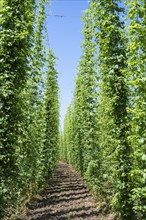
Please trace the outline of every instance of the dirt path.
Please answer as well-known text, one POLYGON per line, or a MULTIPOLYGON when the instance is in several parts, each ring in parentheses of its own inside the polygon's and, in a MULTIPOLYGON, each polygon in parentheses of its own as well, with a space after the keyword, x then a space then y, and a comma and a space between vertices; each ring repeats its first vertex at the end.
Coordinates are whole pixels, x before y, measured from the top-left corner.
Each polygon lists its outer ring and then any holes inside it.
POLYGON ((91 220, 98 220, 98 212, 96 211, 96 207, 95 203, 93 199, 89 193, 86 187, 84 186, 83 181, 79 175, 73 170, 71 166, 70 166, 65 163, 59 162, 58 168, 53 178, 49 184, 48 188, 40 195, 40 198, 33 202, 28 205, 28 211, 27 215, 29 220, 80 220, 84 219, 91 220))

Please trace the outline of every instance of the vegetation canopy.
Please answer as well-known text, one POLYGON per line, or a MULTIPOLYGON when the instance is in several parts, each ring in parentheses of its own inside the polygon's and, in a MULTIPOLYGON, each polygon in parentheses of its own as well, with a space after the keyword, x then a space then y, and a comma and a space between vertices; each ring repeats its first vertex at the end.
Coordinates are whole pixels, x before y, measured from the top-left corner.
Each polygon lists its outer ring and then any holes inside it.
POLYGON ((44 188, 48 179, 54 174, 58 160, 65 161, 60 163, 62 167, 67 167, 63 162, 71 163, 81 175, 94 194, 99 196, 116 215, 118 220, 146 220, 146 0, 90 0, 89 9, 85 11, 82 18, 83 30, 82 54, 79 61, 72 102, 68 106, 64 121, 63 130, 59 129, 59 97, 58 74, 56 67, 56 58, 52 49, 47 49, 47 39, 45 27, 47 0, 0 0, 0 6, 0 97, 1 101, 0 108, 1 123, 0 150, 0 174, 1 178, 0 187, 0 219, 13 219, 13 214, 31 198, 44 188))

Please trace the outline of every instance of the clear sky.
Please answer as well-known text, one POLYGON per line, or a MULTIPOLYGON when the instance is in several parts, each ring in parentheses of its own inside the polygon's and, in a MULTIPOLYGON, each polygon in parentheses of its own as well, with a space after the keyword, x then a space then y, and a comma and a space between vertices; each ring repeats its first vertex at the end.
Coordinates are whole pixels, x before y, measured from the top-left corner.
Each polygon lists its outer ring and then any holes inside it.
POLYGON ((73 96, 74 84, 78 64, 81 54, 81 48, 80 48, 83 38, 81 31, 83 26, 81 21, 81 17, 83 14, 83 10, 86 10, 88 7, 88 0, 52 0, 49 11, 47 11, 47 14, 50 14, 46 23, 49 40, 50 49, 51 47, 58 59, 56 67, 59 73, 60 100, 60 114, 61 124, 62 124, 67 107, 71 101, 73 96))

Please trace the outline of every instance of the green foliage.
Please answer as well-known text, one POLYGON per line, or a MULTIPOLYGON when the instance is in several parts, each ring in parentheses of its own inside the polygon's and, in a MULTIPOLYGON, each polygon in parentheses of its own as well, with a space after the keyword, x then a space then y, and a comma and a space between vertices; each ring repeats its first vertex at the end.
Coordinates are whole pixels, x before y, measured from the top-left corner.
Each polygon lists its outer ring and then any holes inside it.
POLYGON ((43 148, 45 160, 45 164, 47 167, 45 172, 44 170, 44 174, 47 173, 48 175, 48 167, 49 169, 50 174, 54 171, 57 159, 58 159, 58 155, 59 131, 59 96, 58 81, 57 83, 58 78, 58 74, 55 68, 55 63, 56 65, 55 59, 56 59, 51 49, 48 53, 47 64, 47 68, 46 72, 47 78, 45 93, 44 99, 45 115, 46 122, 45 133, 45 137, 44 148, 43 148))
POLYGON ((82 54, 79 64, 73 100, 67 111, 64 122, 64 131, 59 133, 59 103, 58 74, 55 68, 56 59, 51 49, 49 50, 46 59, 45 42, 45 14, 46 0, 39 0, 37 6, 34 0, 25 0, 21 3, 17 0, 0 0, 0 65, 1 103, 0 107, 1 125, 1 140, 0 152, 1 168, 0 172, 1 178, 0 191, 1 189, 0 214, 1 218, 11 213, 7 210, 15 210, 20 204, 24 202, 27 196, 35 193, 44 186, 47 178, 53 174, 59 154, 60 158, 74 165, 84 177, 90 187, 107 199, 117 213, 120 220, 142 220, 146 218, 146 102, 146 6, 146 0, 126 0, 125 5, 127 22, 123 21, 124 10, 121 6, 122 1, 114 0, 93 0, 83 18, 84 26, 83 30, 84 40, 82 46, 82 54))
POLYGON ((131 173, 131 177, 133 182, 132 199, 134 203, 134 209, 138 217, 142 219, 146 218, 146 164, 145 160, 146 150, 146 115, 145 111, 146 107, 146 85, 145 81, 146 77, 146 43, 145 45, 146 39, 146 12, 145 14, 146 8, 146 1, 126 1, 126 2, 128 8, 127 12, 129 20, 128 34, 127 53, 127 62, 128 66, 127 73, 129 77, 130 96, 130 100, 131 104, 128 110, 131 118, 130 125, 130 130, 129 141, 133 148, 133 161, 131 173))
POLYGON ((1 154, 0 152, 1 158, 1 186, 2 210, 1 212, 3 216, 3 208, 7 208, 11 202, 11 206, 18 196, 18 184, 16 181, 17 178, 18 180, 19 168, 17 161, 19 156, 18 153, 20 150, 20 142, 19 137, 22 130, 21 124, 23 119, 23 114, 21 106, 21 93, 25 86, 28 76, 28 57, 30 56, 31 38, 33 32, 34 8, 34 0, 28 1, 26 0, 21 3, 21 5, 19 1, 13 1, 3 0, 0 4, 0 24, 1 28, 0 33, 0 69, 1 91, 1 117, 2 121, 1 132, 1 154))
POLYGON ((64 126, 64 159, 74 164, 77 169, 83 174, 87 172, 89 162, 96 159, 96 153, 98 150, 96 135, 97 124, 95 114, 96 116, 97 89, 96 91, 97 83, 97 76, 95 70, 96 63, 95 60, 95 44, 93 41, 93 24, 88 11, 87 11, 83 19, 85 24, 83 31, 84 37, 84 41, 82 46, 83 54, 80 60, 76 82, 76 86, 75 89, 73 102, 71 106, 69 106, 65 119, 64 126), (95 155, 92 154, 93 150, 95 153, 95 155))
POLYGON ((7 215, 11 215, 19 205, 24 203, 27 197, 35 193, 42 188, 46 180, 52 173, 55 167, 57 156, 58 135, 59 133, 58 129, 59 123, 58 116, 59 106, 58 97, 57 74, 54 68, 55 62, 55 58, 51 50, 47 59, 44 45, 45 35, 45 29, 44 24, 46 16, 45 13, 45 0, 40 0, 36 8, 35 1, 30 1, 24 0, 23 2, 2 0, 0 3, 0 30, 1 34, 0 39, 0 57, 1 103, 2 129, 1 130, 1 144, 0 148, 1 152, 1 168, 0 172, 1 178, 1 199, 0 216, 1 218, 7 215), (47 81, 45 86, 45 79, 47 75, 47 81), (44 68, 47 62, 47 69, 44 68), (35 8, 36 14, 34 13, 35 8))
POLYGON ((108 167, 110 163, 109 159, 115 161, 115 164, 111 167, 114 171, 112 178, 108 178, 107 181, 113 186, 112 195, 113 193, 116 200, 116 208, 121 214, 121 219, 128 220, 133 218, 132 210, 131 195, 131 189, 132 185, 130 177, 131 163, 131 146, 129 145, 127 136, 129 131, 127 120, 128 115, 127 111, 128 101, 128 91, 126 81, 126 75, 125 71, 126 65, 125 42, 123 38, 123 21, 120 20, 120 16, 122 12, 122 8, 119 8, 118 1, 108 2, 110 1, 99 1, 96 5, 96 10, 94 4, 90 7, 93 7, 93 14, 96 13, 95 17, 96 27, 98 31, 96 35, 97 37, 97 43, 99 46, 99 64, 101 75, 101 93, 100 98, 99 109, 104 106, 104 114, 101 110, 98 115, 98 121, 101 125, 101 130, 100 145, 102 145, 103 155, 103 164, 105 160, 108 166, 104 165, 106 169, 104 175, 110 173, 112 170, 108 167), (102 138, 104 133, 106 134, 106 138, 102 138), (101 124, 100 119, 102 122, 101 124))
POLYGON ((146 115, 145 111, 146 107, 146 90, 145 75, 146 71, 145 67, 146 57, 146 1, 127 0, 125 7, 127 14, 125 12, 120 0, 109 1, 93 0, 90 4, 89 10, 85 13, 83 31, 84 39, 82 47, 82 55, 80 61, 75 87, 74 97, 71 105, 68 109, 65 118, 63 136, 61 139, 61 157, 75 166, 82 174, 91 188, 97 191, 105 198, 118 214, 120 220, 124 220, 145 219, 146 207, 146 165, 146 150, 145 138, 146 130, 146 115), (128 22, 123 19, 125 15, 128 22))

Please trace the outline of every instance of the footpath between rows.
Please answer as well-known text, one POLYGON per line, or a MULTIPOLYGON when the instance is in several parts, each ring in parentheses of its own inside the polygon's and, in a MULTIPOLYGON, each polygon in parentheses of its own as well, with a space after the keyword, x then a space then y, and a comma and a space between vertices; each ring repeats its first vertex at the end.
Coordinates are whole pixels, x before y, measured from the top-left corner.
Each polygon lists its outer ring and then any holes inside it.
POLYGON ((84 220, 82 219, 91 220, 98 220, 102 219, 107 220, 113 220, 112 216, 109 215, 103 219, 101 215, 101 211, 97 210, 97 206, 94 199, 85 185, 82 178, 80 176, 71 166, 63 162, 59 162, 58 167, 54 176, 49 182, 48 186, 37 198, 30 202, 27 206, 27 219, 30 220, 84 220))

